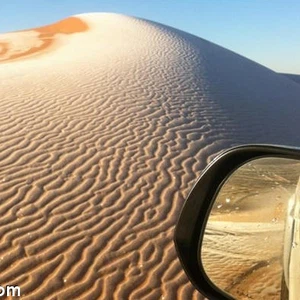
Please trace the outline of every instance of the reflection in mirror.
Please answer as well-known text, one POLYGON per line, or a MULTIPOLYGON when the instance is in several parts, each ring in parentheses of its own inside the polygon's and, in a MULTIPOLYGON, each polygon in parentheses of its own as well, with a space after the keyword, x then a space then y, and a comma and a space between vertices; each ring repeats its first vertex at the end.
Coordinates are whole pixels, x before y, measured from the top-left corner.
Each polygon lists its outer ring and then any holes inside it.
POLYGON ((296 160, 277 158, 261 158, 247 163, 235 171, 226 181, 219 192, 212 208, 205 230, 201 252, 201 260, 205 271, 210 279, 216 286, 236 299, 299 299, 300 295, 300 264, 299 225, 299 193, 298 183, 300 172, 300 162, 296 160))

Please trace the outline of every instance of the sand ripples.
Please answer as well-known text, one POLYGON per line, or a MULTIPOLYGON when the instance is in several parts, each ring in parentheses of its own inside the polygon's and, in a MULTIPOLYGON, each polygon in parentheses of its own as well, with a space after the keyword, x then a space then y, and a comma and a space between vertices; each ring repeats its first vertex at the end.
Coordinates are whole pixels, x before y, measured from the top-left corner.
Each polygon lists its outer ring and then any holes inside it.
MULTIPOLYGON (((197 42, 190 35, 149 22, 116 15, 91 15, 81 17, 92 29, 81 37, 90 41, 88 55, 82 54, 74 33, 67 44, 42 57, 3 64, 0 73, 1 81, 0 142, 0 238, 0 284, 21 284, 22 299, 200 299, 201 297, 188 282, 176 257, 172 240, 174 227, 185 197, 197 177, 212 157, 221 150, 237 143, 260 141, 257 132, 250 132, 262 127, 261 118, 252 119, 251 110, 240 109, 246 121, 239 123, 235 109, 230 110, 230 103, 239 102, 231 87, 222 92, 209 76, 212 71, 208 49, 218 47, 201 40, 197 42), (107 40, 107 33, 115 37, 115 41, 107 40), (56 58, 66 57, 63 66, 56 58), (221 101, 229 95, 229 104, 221 101), (72 51, 77 44, 78 51, 72 51)), ((265 77, 276 82, 276 75, 260 67, 265 77)), ((290 83, 295 94, 300 90, 290 83)), ((231 53, 229 57, 234 61, 236 55, 231 53)), ((283 140, 291 137, 281 135, 283 140)))

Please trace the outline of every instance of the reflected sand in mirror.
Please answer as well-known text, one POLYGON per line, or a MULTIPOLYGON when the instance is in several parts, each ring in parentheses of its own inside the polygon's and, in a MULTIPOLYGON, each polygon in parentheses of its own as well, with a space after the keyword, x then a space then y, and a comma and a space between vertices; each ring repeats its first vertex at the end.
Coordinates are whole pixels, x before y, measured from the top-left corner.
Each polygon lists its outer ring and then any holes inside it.
POLYGON ((283 273, 283 262, 285 226, 289 201, 295 192, 300 173, 300 162, 295 160, 275 158, 264 158, 249 162, 241 167, 230 176, 221 189, 212 208, 205 231, 201 254, 201 259, 206 273, 215 285, 237 299, 281 299, 282 293, 286 290, 283 273))

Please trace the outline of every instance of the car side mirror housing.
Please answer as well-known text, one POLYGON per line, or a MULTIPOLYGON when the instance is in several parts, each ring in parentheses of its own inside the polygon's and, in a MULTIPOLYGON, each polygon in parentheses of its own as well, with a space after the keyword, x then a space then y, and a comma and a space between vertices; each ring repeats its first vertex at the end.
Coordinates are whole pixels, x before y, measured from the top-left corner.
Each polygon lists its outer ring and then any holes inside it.
POLYGON ((178 256, 185 271, 190 280, 201 293, 210 299, 298 299, 300 290, 300 186, 299 182, 300 170, 300 149, 269 145, 246 145, 227 150, 220 155, 206 168, 188 196, 176 226, 174 240, 178 256))

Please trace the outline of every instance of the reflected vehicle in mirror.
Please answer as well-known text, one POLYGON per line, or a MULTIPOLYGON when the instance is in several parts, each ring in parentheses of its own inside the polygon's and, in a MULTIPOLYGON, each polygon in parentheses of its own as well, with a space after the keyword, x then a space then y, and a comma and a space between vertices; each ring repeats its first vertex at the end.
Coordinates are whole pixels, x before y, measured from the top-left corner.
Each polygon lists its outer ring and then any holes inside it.
POLYGON ((183 267, 189 278, 198 290, 210 299, 290 299, 295 300, 300 298, 300 185, 299 181, 300 171, 300 149, 265 145, 248 145, 231 149, 218 156, 206 169, 188 196, 177 224, 174 238, 177 252, 183 267))

